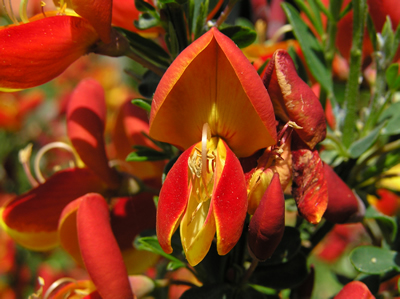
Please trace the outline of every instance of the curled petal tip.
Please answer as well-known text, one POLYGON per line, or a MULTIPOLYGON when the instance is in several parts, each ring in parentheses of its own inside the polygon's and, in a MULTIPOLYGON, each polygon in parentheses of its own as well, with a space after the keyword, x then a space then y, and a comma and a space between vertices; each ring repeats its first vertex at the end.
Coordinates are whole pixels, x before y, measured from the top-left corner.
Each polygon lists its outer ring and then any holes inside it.
POLYGON ((277 50, 274 54, 267 67, 263 80, 271 98, 277 116, 284 122, 292 121, 303 128, 295 130, 301 139, 313 150, 316 144, 324 139, 326 134, 326 123, 324 111, 318 99, 312 90, 297 74, 293 61, 288 53, 284 50, 277 50))

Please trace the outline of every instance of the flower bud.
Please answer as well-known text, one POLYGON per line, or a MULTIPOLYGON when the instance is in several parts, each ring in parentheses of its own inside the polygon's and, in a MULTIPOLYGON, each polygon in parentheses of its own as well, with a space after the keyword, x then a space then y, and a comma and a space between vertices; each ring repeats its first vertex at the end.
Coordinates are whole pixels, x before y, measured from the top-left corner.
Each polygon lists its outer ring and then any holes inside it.
POLYGON ((259 205, 251 219, 249 227, 248 244, 249 250, 251 255, 261 261, 268 259, 273 253, 280 242, 283 236, 285 225, 285 205, 284 196, 279 179, 279 175, 274 173, 272 180, 261 200, 259 205))
POLYGON ((342 290, 333 298, 336 299, 346 299, 350 298, 365 299, 375 299, 375 296, 373 296, 368 288, 365 284, 360 281, 352 281, 344 286, 342 290))

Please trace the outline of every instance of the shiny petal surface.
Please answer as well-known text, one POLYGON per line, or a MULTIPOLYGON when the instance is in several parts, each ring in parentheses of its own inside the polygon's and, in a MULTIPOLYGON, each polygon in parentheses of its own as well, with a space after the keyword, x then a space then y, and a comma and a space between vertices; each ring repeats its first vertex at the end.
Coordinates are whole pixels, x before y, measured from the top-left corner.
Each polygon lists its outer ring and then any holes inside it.
POLYGON ((169 172, 161 189, 157 210, 157 225, 156 223, 157 236, 159 243, 163 250, 167 253, 172 253, 171 238, 173 234, 176 230, 180 222, 182 216, 186 208, 190 191, 188 188, 189 181, 188 180, 188 160, 195 145, 186 150, 178 159, 169 172))
POLYGON ((22 25, 6 27, 0 30, 0 91, 8 91, 28 88, 40 85, 49 81, 61 74, 67 67, 81 56, 88 53, 91 45, 97 41, 98 35, 90 24, 85 20, 81 18, 68 16, 56 16, 45 18, 22 25))
POLYGON ((365 213, 365 207, 361 200, 357 199, 356 195, 353 192, 341 179, 330 166, 324 163, 323 167, 324 171, 324 176, 327 182, 328 198, 328 205, 323 217, 328 220, 334 223, 340 223, 357 222, 361 221, 365 213))
POLYGON ((109 167, 104 142, 104 136, 106 112, 106 108, 103 88, 98 82, 92 79, 84 79, 77 87, 74 91, 69 101, 67 108, 67 123, 68 135, 74 147, 84 163, 100 177, 111 187, 117 187, 119 182, 118 174, 115 170, 109 167))
POLYGON ((112 6, 112 0, 84 0, 86 1, 78 0, 70 0, 73 10, 85 19, 89 21, 91 25, 95 28, 98 34, 103 42, 107 43, 111 42, 111 28, 112 6))
POLYGON ((155 139, 173 144, 182 149, 186 149, 201 140, 201 134, 204 123, 208 123, 211 130, 211 135, 223 138, 236 155, 242 157, 249 156, 259 149, 276 143, 275 118, 270 98, 253 66, 249 62, 240 50, 231 40, 216 29, 212 28, 183 51, 171 65, 161 80, 155 93, 150 118, 150 135, 155 139))
POLYGON ((258 207, 255 212, 249 224, 248 245, 253 255, 258 259, 262 261, 266 260, 271 256, 282 239, 285 227, 285 202, 283 193, 278 174, 274 174, 271 182, 263 196, 258 207))
POLYGON ((239 161, 233 152, 229 148, 223 140, 218 147, 218 155, 223 154, 222 146, 224 148, 226 157, 217 157, 216 173, 221 167, 221 172, 217 186, 214 187, 213 195, 211 201, 216 224, 217 240, 217 250, 220 255, 225 255, 235 246, 241 235, 247 212, 247 194, 246 183, 243 171, 239 161), (225 166, 218 165, 218 161, 225 161, 225 166))
POLYGON ((373 296, 368 288, 363 282, 359 281, 352 281, 344 286, 342 290, 333 298, 336 299, 347 299, 351 298, 364 299, 375 299, 375 296, 373 296))
POLYGON ((326 180, 324 176, 323 163, 316 150, 312 151, 306 148, 295 149, 292 153, 293 171, 293 176, 292 193, 296 201, 299 213, 309 222, 315 224, 319 223, 327 207, 328 201, 328 192, 326 180))
POLYGON ((312 150, 316 144, 324 139, 326 134, 326 122, 323 109, 318 99, 315 95, 312 90, 297 74, 293 61, 288 53, 284 50, 277 50, 268 65, 263 80, 265 85, 271 97, 274 106, 275 112, 280 119, 284 122, 293 121, 303 129, 296 129, 297 134, 312 150))
POLYGON ((33 250, 47 250, 57 246, 58 242, 57 230, 59 218, 63 209, 67 204, 86 193, 95 191, 100 192, 104 189, 103 183, 89 169, 80 169, 76 168, 57 172, 44 183, 28 192, 17 197, 11 201, 2 208, 2 224, 5 229, 17 242, 23 246, 33 250))
POLYGON ((98 194, 92 193, 84 196, 78 210, 77 216, 78 238, 83 260, 87 270, 100 295, 103 299, 126 298, 134 298, 129 282, 127 273, 120 250, 111 229, 108 205, 102 196, 98 194))

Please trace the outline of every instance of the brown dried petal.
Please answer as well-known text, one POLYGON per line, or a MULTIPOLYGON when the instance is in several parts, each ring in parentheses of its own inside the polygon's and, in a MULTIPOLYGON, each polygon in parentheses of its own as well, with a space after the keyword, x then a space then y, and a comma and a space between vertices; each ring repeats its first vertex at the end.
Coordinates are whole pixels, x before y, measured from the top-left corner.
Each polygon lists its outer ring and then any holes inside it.
POLYGON ((313 224, 319 223, 327 207, 328 201, 328 195, 327 184, 324 175, 323 163, 315 149, 314 151, 304 148, 292 151, 293 171, 293 176, 292 193, 296 201, 299 213, 308 221, 313 224))
POLYGON ((267 89, 273 103, 275 114, 284 122, 293 121, 303 129, 295 129, 298 134, 305 143, 312 149, 316 146, 315 145, 324 139, 326 134, 326 122, 323 109, 318 99, 310 88, 297 74, 293 61, 288 53, 284 50, 277 50, 268 65, 263 80, 264 84, 267 89))

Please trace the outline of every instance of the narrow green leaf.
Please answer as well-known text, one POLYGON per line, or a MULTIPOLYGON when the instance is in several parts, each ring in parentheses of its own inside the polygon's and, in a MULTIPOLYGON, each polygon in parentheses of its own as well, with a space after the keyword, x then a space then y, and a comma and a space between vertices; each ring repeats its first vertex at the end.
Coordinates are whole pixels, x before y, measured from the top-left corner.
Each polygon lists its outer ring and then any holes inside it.
POLYGON ((150 161, 156 161, 163 160, 167 159, 167 156, 162 152, 157 151, 151 148, 145 147, 134 146, 137 150, 133 152, 132 152, 127 156, 126 161, 133 162, 133 161, 137 162, 150 161))
POLYGON ((248 46, 252 44, 256 39, 257 35, 255 31, 249 28, 240 26, 229 26, 221 29, 220 30, 223 34, 227 35, 230 38, 236 43, 239 48, 243 48, 248 46))
POLYGON ((385 215, 376 210, 373 206, 369 206, 366 211, 365 216, 366 219, 373 219, 376 221, 380 228, 384 236, 386 241, 390 244, 393 242, 396 236, 397 232, 397 224, 396 220, 392 217, 385 215))
POLYGON ((151 108, 151 100, 141 99, 137 98, 139 99, 134 99, 130 102, 133 102, 131 103, 143 109, 148 112, 150 112, 151 108))
MULTIPOLYGON (((310 7, 314 8, 312 13, 308 6, 307 6, 305 1, 301 0, 294 0, 294 1, 296 5, 307 17, 320 36, 322 36, 322 35, 324 31, 322 24, 322 23, 317 7, 316 9, 316 5, 310 7)), ((312 5, 311 1, 308 3, 312 5)))
POLYGON ((160 255, 168 259, 169 260, 174 262, 174 266, 184 267, 187 265, 175 257, 164 252, 159 244, 156 236, 151 236, 149 237, 139 237, 135 239, 134 244, 135 248, 139 250, 143 250, 155 253, 160 255))
POLYGON ((322 0, 314 0, 315 2, 315 3, 321 12, 326 15, 328 19, 332 22, 336 22, 335 21, 331 13, 330 12, 321 1, 322 0))
POLYGON ((139 29, 144 30, 160 25, 160 21, 151 14, 147 13, 144 13, 140 15, 138 20, 135 20, 134 23, 135 27, 139 29))
POLYGON ((370 148, 377 139, 381 133, 381 129, 386 125, 386 122, 373 129, 375 130, 370 131, 368 135, 358 140, 351 145, 349 149, 349 154, 351 158, 357 158, 370 148))
POLYGON ((315 37, 301 18, 299 14, 293 6, 287 3, 283 3, 282 6, 287 16, 290 23, 293 27, 294 34, 299 42, 303 52, 307 64, 309 69, 315 78, 328 93, 332 93, 333 85, 331 75, 327 68, 325 64, 323 52, 322 48, 319 42, 315 37))
POLYGON ((167 266, 167 268, 166 266, 167 271, 174 271, 180 268, 186 267, 185 266, 185 264, 180 261, 178 262, 174 261, 170 261, 167 266))
POLYGON ((350 260, 353 265, 358 271, 369 274, 383 274, 386 272, 393 270, 400 272, 400 257, 397 252, 377 247, 369 246, 361 246, 354 249, 350 254, 350 260))
POLYGON ((375 26, 370 15, 368 14, 367 13, 366 23, 368 31, 368 32, 371 42, 373 46, 374 51, 377 51, 377 33, 375 27, 375 26))
POLYGON ((400 86, 399 66, 399 64, 397 63, 392 63, 387 69, 385 73, 386 79, 386 81, 390 89, 395 90, 397 90, 400 86))
POLYGON ((155 7, 154 7, 150 4, 142 0, 135 0, 135 6, 138 11, 142 12, 155 11, 155 7))
POLYGON ((277 291, 271 288, 270 288, 255 284, 249 284, 249 286, 253 288, 259 292, 263 294, 270 295, 274 295, 278 292, 277 291))

